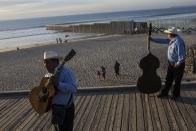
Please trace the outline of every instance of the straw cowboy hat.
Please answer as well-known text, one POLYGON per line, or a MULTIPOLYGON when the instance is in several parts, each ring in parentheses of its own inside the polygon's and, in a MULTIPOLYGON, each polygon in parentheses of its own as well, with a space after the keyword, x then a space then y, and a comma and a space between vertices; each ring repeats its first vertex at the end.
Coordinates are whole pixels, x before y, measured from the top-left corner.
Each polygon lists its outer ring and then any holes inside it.
POLYGON ((177 35, 180 30, 175 27, 172 27, 164 31, 164 33, 171 34, 176 34, 177 35))
POLYGON ((44 54, 44 60, 53 59, 57 59, 61 60, 63 58, 60 56, 59 55, 57 52, 53 51, 45 51, 44 54))

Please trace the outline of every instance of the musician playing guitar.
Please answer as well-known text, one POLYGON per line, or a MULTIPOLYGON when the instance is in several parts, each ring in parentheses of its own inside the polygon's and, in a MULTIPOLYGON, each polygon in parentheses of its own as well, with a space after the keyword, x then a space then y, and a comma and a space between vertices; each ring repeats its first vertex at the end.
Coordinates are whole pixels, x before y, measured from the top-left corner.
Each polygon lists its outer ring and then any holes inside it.
MULTIPOLYGON (((52 83, 56 89, 56 94, 53 96, 52 101, 52 123, 54 126, 56 131, 72 131, 73 129, 73 124, 75 108, 74 103, 74 94, 76 93, 77 89, 76 81, 74 73, 69 69, 67 67, 63 67, 59 70, 61 71, 55 76, 56 77, 52 76, 52 83)), ((47 76, 45 77, 51 77, 51 75, 55 72, 55 68, 59 65, 60 58, 57 52, 51 51, 48 51, 44 52, 44 64, 46 68, 49 73, 45 75, 47 76)))

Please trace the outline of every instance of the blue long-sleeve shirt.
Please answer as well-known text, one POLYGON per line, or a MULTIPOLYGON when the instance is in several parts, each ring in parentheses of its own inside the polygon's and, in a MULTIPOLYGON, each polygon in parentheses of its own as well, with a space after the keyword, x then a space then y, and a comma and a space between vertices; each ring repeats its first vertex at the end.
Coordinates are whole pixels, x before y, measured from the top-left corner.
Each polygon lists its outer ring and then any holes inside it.
POLYGON ((77 93, 77 88, 76 79, 74 73, 69 69, 65 67, 64 67, 61 72, 59 77, 58 90, 57 94, 53 97, 52 104, 55 104, 69 106, 74 102, 74 98, 76 91, 77 93))
POLYGON ((168 44, 168 48, 167 55, 168 59, 171 63, 179 65, 180 64, 184 62, 186 57, 186 53, 185 44, 183 40, 180 36, 176 36, 175 38, 171 40, 167 39, 155 38, 151 38, 151 41, 161 44, 168 44))

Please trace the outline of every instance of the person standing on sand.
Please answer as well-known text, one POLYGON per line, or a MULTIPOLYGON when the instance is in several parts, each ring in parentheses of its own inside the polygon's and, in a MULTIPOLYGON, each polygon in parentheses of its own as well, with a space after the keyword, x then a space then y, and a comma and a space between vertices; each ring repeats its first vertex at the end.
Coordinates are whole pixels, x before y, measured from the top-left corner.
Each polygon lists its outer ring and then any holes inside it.
MULTIPOLYGON (((54 126, 56 131, 73 131, 74 114, 75 110, 74 100, 74 96, 77 90, 77 88, 75 76, 73 72, 69 69, 65 67, 64 66, 61 70, 60 74, 57 77, 59 78, 52 77, 53 84, 57 91, 56 95, 52 98, 52 123, 54 126)), ((45 75, 46 77, 50 75, 50 76, 54 73, 56 68, 59 64, 59 56, 56 52, 52 51, 46 51, 48 52, 44 52, 44 63, 45 67, 49 73, 45 75)))
POLYGON ((98 69, 97 74, 97 79, 100 80, 101 73, 98 69))
POLYGON ((101 66, 102 72, 102 76, 105 80, 106 76, 106 68, 103 66, 101 66))
POLYGON ((175 81, 172 98, 175 99, 179 97, 180 97, 180 90, 181 82, 183 75, 185 66, 185 62, 186 52, 184 40, 178 35, 178 32, 176 27, 173 27, 166 30, 163 32, 167 33, 167 38, 169 39, 161 39, 153 38, 149 37, 150 40, 157 43, 164 44, 169 44, 168 49, 168 54, 167 52, 168 60, 168 66, 166 78, 165 86, 161 92, 161 93, 157 96, 161 98, 163 97, 167 97, 168 95, 168 93, 171 88, 173 81, 175 81))
POLYGON ((59 36, 59 42, 61 45, 62 41, 62 40, 59 36))
POLYGON ((117 77, 121 74, 119 72, 120 70, 120 63, 116 60, 114 68, 116 77, 117 77))
POLYGON ((56 42, 58 45, 58 38, 56 38, 56 42))

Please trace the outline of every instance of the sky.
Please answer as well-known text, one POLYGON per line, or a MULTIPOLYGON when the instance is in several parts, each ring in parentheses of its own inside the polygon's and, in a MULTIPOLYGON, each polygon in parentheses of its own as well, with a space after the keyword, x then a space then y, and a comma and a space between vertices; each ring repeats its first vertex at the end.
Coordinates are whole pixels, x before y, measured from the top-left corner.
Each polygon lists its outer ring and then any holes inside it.
POLYGON ((102 12, 126 11, 134 10, 155 9, 171 7, 175 6, 192 5, 196 5, 196 0, 0 0, 0 20, 17 19, 31 18, 38 17, 59 16, 77 14, 97 13, 102 12))

